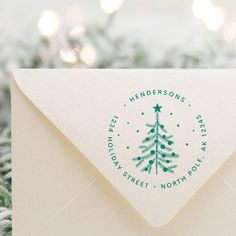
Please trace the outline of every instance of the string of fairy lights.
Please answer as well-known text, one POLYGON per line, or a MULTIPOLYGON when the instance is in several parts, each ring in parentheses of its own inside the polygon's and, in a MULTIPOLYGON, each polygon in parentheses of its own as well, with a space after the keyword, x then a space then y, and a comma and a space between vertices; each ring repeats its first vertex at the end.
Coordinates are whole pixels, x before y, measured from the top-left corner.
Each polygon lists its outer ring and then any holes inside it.
POLYGON ((236 37, 236 20, 229 19, 229 17, 227 17, 226 10, 224 9, 220 6, 213 2, 213 0, 194 0, 192 4, 192 8, 194 16, 203 21, 204 25, 205 24, 206 28, 212 31, 218 31, 222 33, 223 39, 227 42, 232 42, 236 37))
MULTIPOLYGON (((68 47, 62 48, 59 50, 59 54, 62 60, 66 63, 74 64, 78 59, 78 55, 80 60, 87 66, 93 65, 96 60, 97 56, 96 48, 90 43, 86 43, 83 47, 77 47, 72 49, 68 47)), ((41 35, 45 38, 50 41, 56 36, 58 36, 62 22, 60 16, 56 11, 47 9, 42 12, 38 21, 38 29, 41 35)), ((102 10, 111 17, 115 12, 119 10, 122 5, 124 0, 101 0, 100 5, 102 10)), ((87 28, 83 25, 79 24, 80 25, 74 25, 69 32, 69 36, 71 39, 83 36, 86 32, 87 28)), ((69 24, 69 25, 73 24, 73 18, 77 18, 76 17, 81 9, 71 8, 66 10, 65 16, 66 20, 69 24)))
MULTIPOLYGON (((113 22, 113 18, 125 2, 124 0, 100 0, 100 7, 108 18, 107 25, 101 27, 93 23, 92 27, 81 23, 85 17, 86 13, 79 5, 71 6, 65 8, 62 14, 53 9, 46 9, 41 12, 37 22, 37 28, 43 41, 48 43, 46 45, 41 42, 38 48, 38 55, 43 65, 51 67, 50 60, 54 62, 53 67, 61 66, 60 62, 64 64, 68 64, 68 67, 89 67, 91 66, 96 67, 102 55, 107 58, 106 62, 111 61, 103 51, 99 50, 99 46, 93 41, 102 34, 103 40, 108 42, 110 39, 110 45, 114 42, 104 34, 104 28, 109 28, 109 24, 113 22), (60 61, 57 65, 57 60, 60 61), (70 42, 74 42, 71 45, 70 42)), ((236 39, 236 19, 234 20, 223 7, 216 3, 216 0, 192 0, 192 10, 193 16, 197 18, 209 31, 217 32, 222 37, 225 42, 229 43, 236 39)), ((109 51, 111 47, 108 43, 101 42, 106 46, 105 50, 109 51)), ((112 57, 117 49, 113 47, 109 56, 112 57)), ((108 64, 103 63, 103 67, 108 64)), ((12 67, 12 63, 10 63, 10 67, 12 67)))
MULTIPOLYGON (((227 20, 225 12, 223 8, 219 6, 211 0, 193 0, 192 4, 192 8, 193 14, 196 18, 200 19, 208 30, 220 32, 226 42, 232 42, 236 37, 236 22, 227 20)), ((97 56, 96 47, 90 43, 88 43, 82 46, 84 47, 78 47, 73 49, 66 47, 59 50, 60 59, 66 63, 73 64, 77 61, 79 55, 79 60, 87 66, 93 65, 96 60, 97 56)), ((41 35, 48 40, 52 40, 59 33, 62 22, 60 15, 56 11, 52 10, 44 10, 41 14, 38 23, 38 29, 41 35)), ((74 38, 79 37, 86 33, 86 27, 80 24, 78 25, 73 25, 73 19, 81 15, 80 9, 76 9, 76 7, 73 7, 66 10, 65 15, 65 19, 69 25, 73 26, 69 32, 69 37, 74 38)), ((101 8, 108 16, 112 16, 116 12, 118 11, 124 2, 124 0, 101 0, 100 3, 101 8)))

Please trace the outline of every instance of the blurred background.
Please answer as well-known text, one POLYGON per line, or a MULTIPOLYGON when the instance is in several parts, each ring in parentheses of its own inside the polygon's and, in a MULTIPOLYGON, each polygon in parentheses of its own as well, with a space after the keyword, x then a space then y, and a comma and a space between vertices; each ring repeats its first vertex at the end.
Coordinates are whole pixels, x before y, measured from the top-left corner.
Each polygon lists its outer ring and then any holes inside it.
POLYGON ((10 0, 6 1, 0 0, 0 130, 0 228, 3 235, 11 235, 11 140, 10 117, 10 94, 9 83, 12 71, 16 68, 55 68, 59 67, 68 68, 184 68, 223 68, 236 67, 236 0, 164 0, 61 0, 26 0, 16 1, 10 0))

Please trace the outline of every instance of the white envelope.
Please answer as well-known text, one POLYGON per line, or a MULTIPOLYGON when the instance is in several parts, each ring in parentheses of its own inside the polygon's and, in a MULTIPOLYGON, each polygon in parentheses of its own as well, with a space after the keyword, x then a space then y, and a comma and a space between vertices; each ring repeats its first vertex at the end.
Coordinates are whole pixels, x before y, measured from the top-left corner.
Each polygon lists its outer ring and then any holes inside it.
POLYGON ((150 70, 146 69, 124 70, 68 70, 64 69, 46 70, 23 70, 14 71, 12 83, 13 177, 13 235, 26 236, 68 235, 73 236, 114 235, 147 236, 185 236, 216 235, 235 236, 236 230, 236 70, 150 70))

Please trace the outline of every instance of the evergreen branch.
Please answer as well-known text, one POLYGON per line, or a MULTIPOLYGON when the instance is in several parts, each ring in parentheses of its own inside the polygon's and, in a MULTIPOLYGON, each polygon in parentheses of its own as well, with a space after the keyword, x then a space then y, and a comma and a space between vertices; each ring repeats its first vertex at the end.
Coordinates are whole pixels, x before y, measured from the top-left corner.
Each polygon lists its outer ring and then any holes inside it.
POLYGON ((0 164, 6 162, 6 161, 10 161, 11 159, 11 155, 12 154, 8 153, 6 154, 0 158, 0 164))
POLYGON ((155 144, 155 142, 153 142, 150 146, 146 147, 147 148, 143 150, 142 153, 144 153, 151 149, 155 144))
POLYGON ((154 160, 150 160, 148 165, 144 167, 141 171, 143 172, 144 171, 148 172, 150 175, 152 168, 152 167, 156 160, 156 158, 152 159, 154 160))
POLYGON ((159 157, 159 159, 160 161, 168 164, 168 163, 172 163, 173 161, 172 160, 164 159, 159 157))
POLYGON ((12 211, 7 208, 5 208, 5 210, 1 212, 0 213, 0 222, 1 222, 5 219, 11 216, 12 215, 12 211))
POLYGON ((177 167, 177 165, 172 166, 168 167, 168 169, 173 169, 177 167))
POLYGON ((149 164, 149 165, 145 167, 142 169, 141 168, 142 173, 144 171, 149 173, 150 175, 151 171, 152 165, 149 164))
POLYGON ((161 149, 166 150, 170 152, 172 151, 172 149, 168 147, 163 143, 159 141, 158 144, 159 145, 161 149))
POLYGON ((158 164, 162 169, 167 168, 165 166, 158 161, 158 164))
MULTIPOLYGON (((158 163, 161 167, 164 172, 169 172, 174 173, 174 171, 168 167, 167 167, 163 165, 159 162, 158 163)), ((176 165, 176 167, 177 167, 177 166, 176 165)))
POLYGON ((158 125, 164 133, 167 133, 167 131, 164 127, 164 125, 159 123, 158 125))
POLYGON ((1 220, 0 223, 0 228, 2 228, 11 227, 12 221, 10 220, 1 220))
POLYGON ((136 163, 136 167, 139 167, 144 161, 144 159, 140 160, 138 163, 137 165, 136 163))
POLYGON ((3 202, 4 206, 9 207, 11 207, 11 194, 7 189, 3 182, 1 180, 0 182, 0 200, 3 202))
POLYGON ((167 153, 159 151, 157 152, 164 158, 177 158, 180 156, 178 154, 172 153, 167 153))
POLYGON ((0 138, 0 234, 3 233, 3 235, 10 235, 11 233, 12 217, 12 212, 11 207, 12 203, 11 198, 11 166, 11 138, 10 140, 11 133, 9 129, 6 129, 1 133, 0 138))
POLYGON ((11 235, 12 219, 12 210, 8 209, 10 208, 4 207, 0 207, 0 228, 3 229, 4 234, 2 235, 9 235, 9 236, 11 235))
POLYGON ((147 127, 154 128, 155 126, 156 125, 146 124, 147 127))
POLYGON ((0 175, 9 187, 11 186, 11 153, 10 132, 7 128, 2 134, 0 140, 0 175))
POLYGON ((156 136, 157 135, 152 135, 147 137, 141 142, 144 143, 149 142, 153 140, 156 136))
POLYGON ((145 156, 134 157, 132 160, 135 161, 139 161, 137 165, 136 163, 136 167, 140 166, 146 159, 148 159, 154 155, 155 154, 150 154, 152 153, 149 154, 145 156))
POLYGON ((158 137, 160 137, 162 141, 167 142, 169 141, 167 140, 165 135, 158 134, 158 137))
POLYGON ((138 147, 141 149, 147 148, 147 146, 142 146, 144 145, 138 147))
POLYGON ((11 139, 7 138, 3 138, 1 139, 0 140, 0 146, 8 145, 11 144, 11 139))
MULTIPOLYGON (((174 141, 173 140, 170 140, 170 138, 169 137, 171 137, 171 136, 167 137, 166 135, 161 135, 161 134, 158 134, 159 137, 161 138, 161 140, 162 140, 167 143, 168 145, 171 145, 174 144, 174 141)), ((173 136, 172 137, 173 137, 173 136)))

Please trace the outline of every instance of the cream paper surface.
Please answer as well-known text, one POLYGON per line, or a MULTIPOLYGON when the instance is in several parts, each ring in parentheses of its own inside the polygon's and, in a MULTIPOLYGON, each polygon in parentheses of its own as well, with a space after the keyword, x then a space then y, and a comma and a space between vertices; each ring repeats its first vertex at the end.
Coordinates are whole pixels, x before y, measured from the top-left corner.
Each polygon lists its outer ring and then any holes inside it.
MULTIPOLYGON (((157 229, 147 224, 143 219, 108 182, 86 159, 81 153, 71 145, 65 137, 61 135, 21 92, 17 86, 13 83, 13 129, 13 156, 14 180, 13 184, 14 196, 14 222, 16 235, 61 235, 65 235, 71 230, 70 235, 94 235, 96 231, 102 235, 106 234, 105 229, 113 230, 114 235, 124 233, 128 235, 141 235, 148 234, 172 235, 176 231, 180 235, 198 235, 206 229, 216 233, 227 233, 232 236, 235 231, 234 225, 235 209, 235 176, 234 172, 235 162, 233 158, 225 164, 220 173, 213 177, 171 222, 161 229, 157 229), (217 227, 221 218, 222 228, 217 227), (210 218, 215 225, 208 223, 210 218), (226 219, 222 221, 222 213, 226 219), (179 227, 183 228, 180 233, 179 227), (33 171, 29 174, 27 170, 33 171)), ((172 215, 175 210, 170 205, 169 211, 172 215)), ((53 101, 55 105, 61 104, 63 111, 63 104, 58 101, 53 101)), ((226 151, 224 158, 225 161, 230 156, 226 151)), ((178 203, 178 199, 172 194, 173 201, 178 203)), ((33 90, 37 95, 41 90, 33 90)), ((68 110, 64 113, 68 115, 68 110)), ((49 94, 54 98, 53 94, 49 94)))

